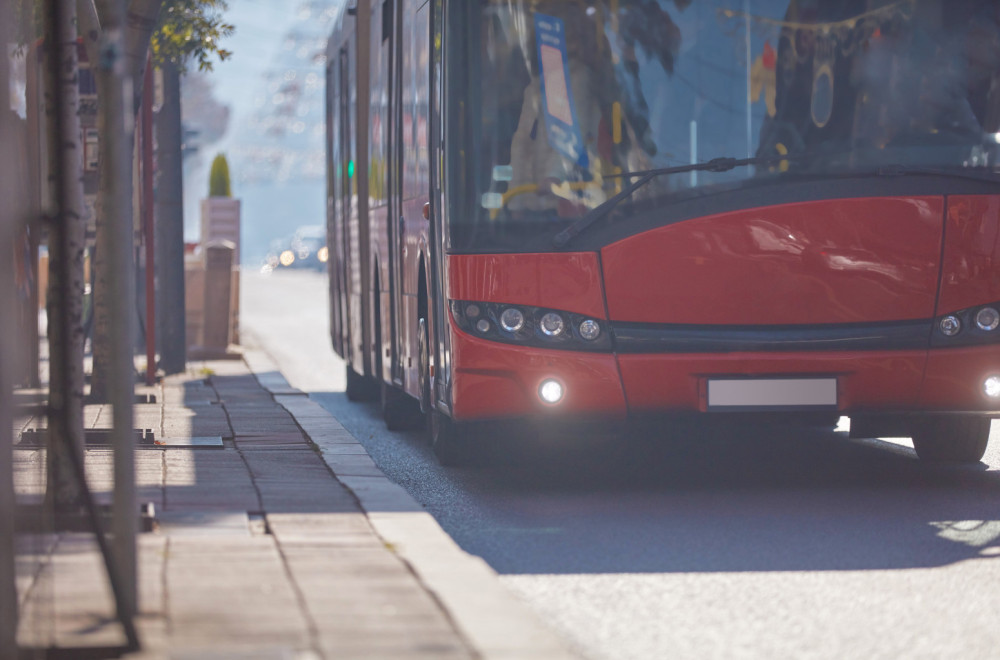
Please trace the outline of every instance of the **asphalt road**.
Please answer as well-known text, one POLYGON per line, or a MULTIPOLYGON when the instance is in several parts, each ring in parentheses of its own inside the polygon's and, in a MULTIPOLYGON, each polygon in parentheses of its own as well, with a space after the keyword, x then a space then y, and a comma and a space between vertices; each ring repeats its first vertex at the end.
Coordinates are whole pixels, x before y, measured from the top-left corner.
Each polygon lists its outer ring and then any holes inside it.
POLYGON ((632 429, 598 443, 573 437, 550 438, 543 446, 502 448, 481 467, 445 470, 437 465, 422 434, 387 432, 375 405, 350 404, 344 395, 343 363, 330 350, 325 276, 309 272, 278 272, 268 277, 244 273, 241 318, 244 343, 257 342, 278 361, 286 377, 332 412, 364 444, 381 469, 418 499, 465 550, 482 557, 500 574, 502 582, 589 658, 987 658, 1000 657, 1000 441, 996 432, 983 464, 973 467, 929 467, 918 462, 906 440, 848 440, 845 433, 779 425, 768 428, 632 429))

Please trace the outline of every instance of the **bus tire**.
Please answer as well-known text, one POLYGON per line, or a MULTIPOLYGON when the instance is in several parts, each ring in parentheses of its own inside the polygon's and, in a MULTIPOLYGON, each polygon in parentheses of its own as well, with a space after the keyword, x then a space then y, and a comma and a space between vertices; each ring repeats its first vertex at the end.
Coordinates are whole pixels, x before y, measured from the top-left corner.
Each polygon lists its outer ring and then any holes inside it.
POLYGON ((465 429, 463 424, 456 422, 446 415, 437 410, 432 408, 429 413, 429 427, 432 449, 440 464, 445 467, 459 467, 467 465, 471 462, 471 447, 464 433, 465 429))
POLYGON ((912 432, 912 437, 914 448, 920 460, 927 462, 970 463, 978 463, 984 455, 988 445, 991 423, 991 419, 983 417, 932 417, 920 420, 912 432))
POLYGON ((382 415, 388 429, 394 431, 411 430, 419 427, 417 421, 420 417, 417 402, 401 390, 382 381, 381 386, 381 407, 382 415))
POLYGON ((419 405, 421 413, 427 416, 431 408, 431 401, 429 344, 429 340, 426 319, 420 317, 419 321, 418 340, 418 372, 420 396, 419 405))
POLYGON ((371 378, 360 375, 348 364, 346 367, 346 395, 349 401, 355 402, 372 401, 376 399, 378 395, 378 389, 374 382, 371 378))

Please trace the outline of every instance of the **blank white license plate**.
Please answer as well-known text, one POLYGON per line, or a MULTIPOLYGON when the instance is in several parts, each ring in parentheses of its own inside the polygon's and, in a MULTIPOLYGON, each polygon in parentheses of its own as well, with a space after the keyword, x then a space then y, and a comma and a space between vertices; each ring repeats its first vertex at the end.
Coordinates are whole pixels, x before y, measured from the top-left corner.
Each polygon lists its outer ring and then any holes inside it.
POLYGON ((771 409, 815 407, 835 408, 837 404, 837 378, 762 378, 760 379, 708 379, 707 401, 709 409, 771 409))

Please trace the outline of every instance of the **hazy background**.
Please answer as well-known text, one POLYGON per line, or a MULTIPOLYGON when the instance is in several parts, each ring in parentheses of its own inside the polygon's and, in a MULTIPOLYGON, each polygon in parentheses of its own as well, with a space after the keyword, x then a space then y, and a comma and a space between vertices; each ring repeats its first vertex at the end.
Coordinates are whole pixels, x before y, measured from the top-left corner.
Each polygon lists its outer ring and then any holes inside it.
POLYGON ((207 196, 209 167, 216 153, 225 153, 229 162, 234 197, 242 200, 242 258, 244 266, 259 266, 271 241, 291 234, 299 226, 325 223, 324 140, 324 89, 325 45, 341 0, 230 0, 225 20, 236 27, 236 33, 221 43, 234 56, 216 65, 213 72, 204 76, 193 72, 183 86, 185 129, 192 132, 186 142, 184 173, 185 241, 197 241, 200 233, 200 200, 207 196))

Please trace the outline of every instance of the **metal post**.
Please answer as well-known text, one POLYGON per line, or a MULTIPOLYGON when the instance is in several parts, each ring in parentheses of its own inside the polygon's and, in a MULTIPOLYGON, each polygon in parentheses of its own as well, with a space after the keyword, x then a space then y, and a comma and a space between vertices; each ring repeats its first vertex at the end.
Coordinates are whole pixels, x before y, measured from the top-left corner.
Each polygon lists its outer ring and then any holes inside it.
MULTIPOLYGON (((29 252, 34 281, 29 294, 31 312, 27 320, 28 344, 26 352, 28 363, 28 387, 41 388, 40 367, 40 333, 39 314, 41 306, 39 282, 41 277, 39 251, 41 229, 42 169, 43 131, 39 120, 42 115, 40 106, 38 54, 36 48, 29 48, 26 57, 26 95, 27 157, 26 211, 29 228, 29 252)), ((23 3, 22 7, 25 15, 18 27, 22 30, 28 30, 27 26, 34 23, 33 3, 23 3)))
POLYGON ((163 101, 156 118, 157 150, 156 221, 157 266, 159 290, 157 300, 158 309, 161 367, 166 374, 183 373, 186 368, 186 352, 189 340, 195 341, 194 337, 186 338, 186 303, 184 251, 183 171, 181 150, 182 136, 180 96, 180 77, 177 66, 167 61, 161 65, 163 101))
POLYGON ((141 194, 145 243, 146 325, 146 355, 147 363, 145 381, 148 386, 155 382, 156 364, 155 265, 154 203, 153 196, 153 154, 152 125, 153 85, 151 61, 148 57, 144 76, 142 100, 141 135, 142 171, 142 190, 141 194))
POLYGON ((746 79, 746 130, 747 158, 751 157, 753 153, 752 146, 752 119, 751 96, 750 92, 751 88, 751 72, 752 64, 751 55, 752 51, 751 40, 751 27, 750 0, 744 0, 745 34, 746 79))
MULTIPOLYGON (((12 370, 15 354, 11 339, 14 334, 11 322, 12 314, 0 314, 0 659, 16 658, 17 650, 16 636, 19 618, 16 588, 14 526, 15 497, 13 483, 13 449, 11 397, 12 370)), ((23 206, 24 191, 12 190, 15 178, 12 166, 20 156, 13 147, 18 141, 11 139, 14 129, 10 114, 9 81, 9 61, 5 51, 0 66, 0 180, 2 187, 2 197, 9 202, 0 206, 0 245, 12 245, 16 223, 25 219, 17 217, 16 208, 23 206)), ((15 302, 12 268, 8 265, 0 270, 0 309, 11 310, 15 302)), ((5 48, 10 39, 8 28, 11 24, 10 3, 6 0, 0 0, 0 42, 5 48)), ((19 163, 20 168, 26 167, 26 163, 19 163)))
POLYGON ((110 236, 108 240, 110 343, 115 348, 110 356, 109 381, 110 401, 113 407, 114 485, 112 513, 113 555, 121 596, 118 606, 121 619, 132 619, 138 611, 136 537, 138 529, 138 512, 135 483, 133 413, 135 394, 134 332, 132 307, 135 300, 134 260, 133 255, 134 235, 129 183, 132 176, 132 153, 129 136, 133 135, 134 122, 131 81, 125 74, 123 51, 124 5, 122 0, 106 2, 107 12, 102 28, 99 63, 99 95, 106 110, 101 157, 108 159, 106 172, 113 176, 105 209, 110 236))
MULTIPOLYGON (((691 120, 689 129, 690 147, 690 163, 695 165, 698 161, 697 120, 691 120)), ((697 187, 698 183, 697 171, 694 170, 690 172, 690 184, 692 188, 697 187)))

